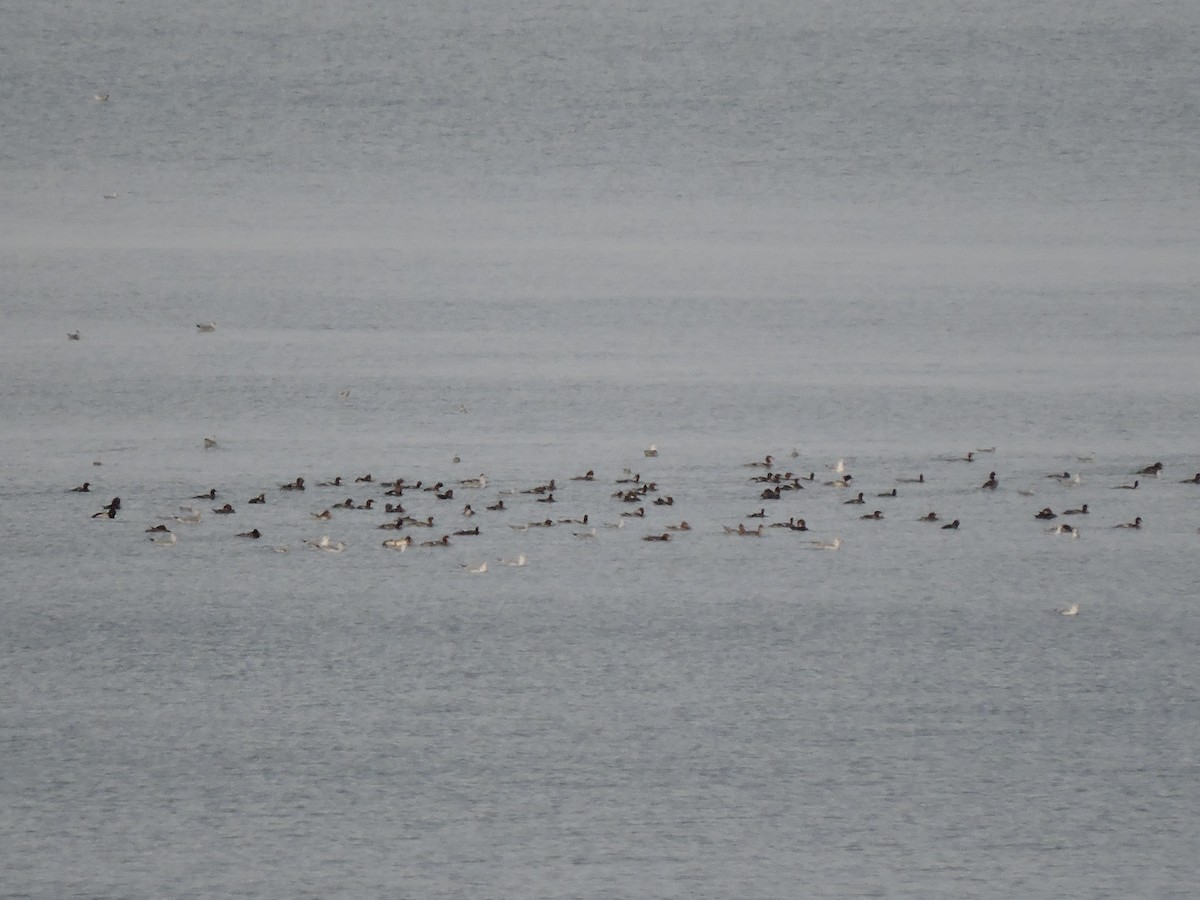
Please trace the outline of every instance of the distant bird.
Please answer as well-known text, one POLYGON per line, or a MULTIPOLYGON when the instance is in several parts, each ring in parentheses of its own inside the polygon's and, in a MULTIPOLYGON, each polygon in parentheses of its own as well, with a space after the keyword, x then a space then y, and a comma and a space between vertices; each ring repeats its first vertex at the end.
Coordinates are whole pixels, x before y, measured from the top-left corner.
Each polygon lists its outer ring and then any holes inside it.
POLYGON ((1139 470, 1136 474, 1151 476, 1157 477, 1164 468, 1163 463, 1159 462, 1154 463, 1139 470))
POLYGON ((487 562, 486 561, 474 566, 467 564, 463 564, 462 567, 470 574, 483 574, 487 572, 487 562))
POLYGON ((193 496, 192 499, 204 499, 211 500, 216 499, 217 493, 216 488, 210 488, 209 492, 199 495, 193 496))
POLYGON ((652 443, 648 448, 643 451, 645 457, 650 458, 658 456, 658 449, 656 445, 652 443))
POLYGON ((255 528, 250 531, 240 533, 236 536, 253 539, 258 539, 262 536, 260 531, 256 528, 255 528))
POLYGON ((1074 617, 1078 616, 1080 609, 1078 602, 1071 604, 1065 608, 1055 610, 1061 615, 1069 617, 1074 617))
POLYGON ((80 333, 77 329, 75 332, 67 333, 68 339, 72 341, 78 341, 82 338, 80 333))
POLYGON ((200 333, 213 333, 216 329, 216 322, 210 322, 208 323, 197 323, 196 327, 200 333))
POLYGON ((234 514, 235 510, 230 503, 226 503, 222 508, 215 508, 211 511, 216 514, 234 514))
POLYGON ((990 472, 988 480, 981 485, 981 489, 996 490, 998 486, 998 480, 994 471, 990 472))
POLYGON ((265 493, 260 493, 260 494, 248 500, 248 504, 265 504, 265 493))
POLYGON ((80 485, 74 488, 70 489, 71 492, 90 492, 90 482, 85 482, 80 485))
POLYGON ((329 552, 340 552, 345 549, 345 545, 341 541, 333 542, 327 534, 318 540, 307 540, 306 544, 315 549, 323 550, 329 552))
POLYGON ((168 531, 161 536, 153 536, 149 539, 155 544, 161 546, 174 546, 177 542, 177 536, 173 533, 168 531))
POLYGON ((1134 521, 1116 525, 1115 528, 1140 529, 1143 522, 1142 518, 1139 515, 1134 521))
POLYGON ((1119 489, 1136 490, 1139 486, 1139 481, 1135 480, 1132 484, 1124 484, 1116 486, 1112 489, 1119 489))
POLYGON ((203 440, 203 445, 205 449, 213 449, 218 447, 218 443, 214 437, 205 437, 203 440))
POLYGON ((382 542, 382 546, 386 548, 398 550, 402 552, 408 548, 412 543, 412 536, 404 536, 406 537, 395 539, 388 539, 382 542))
POLYGON ((514 559, 502 559, 498 561, 503 565, 513 567, 522 567, 527 565, 527 558, 525 554, 521 553, 514 559))
POLYGON ((97 93, 93 95, 93 101, 102 103, 108 101, 110 96, 109 93, 97 93))
POLYGON ((652 542, 668 542, 672 539, 669 533, 664 532, 664 533, 657 535, 647 535, 643 537, 643 541, 652 542))
POLYGON ((1062 515, 1084 515, 1089 514, 1088 504, 1085 503, 1079 508, 1065 510, 1062 515))
POLYGON ((119 497, 114 497, 109 504, 103 507, 100 512, 95 513, 91 518, 105 518, 114 519, 121 506, 121 501, 119 497))
POLYGON ((958 530, 960 523, 959 519, 954 519, 953 521, 947 524, 941 526, 942 530, 958 530))
POLYGON ((822 541, 813 541, 811 545, 813 549, 822 550, 839 550, 842 543, 840 537, 835 537, 832 541, 828 542, 822 541))
POLYGON ((174 516, 175 521, 186 524, 197 524, 201 522, 201 512, 190 508, 180 507, 182 515, 174 516))
POLYGON ((933 522, 939 521, 939 517, 937 513, 932 511, 924 516, 920 517, 918 521, 933 522))

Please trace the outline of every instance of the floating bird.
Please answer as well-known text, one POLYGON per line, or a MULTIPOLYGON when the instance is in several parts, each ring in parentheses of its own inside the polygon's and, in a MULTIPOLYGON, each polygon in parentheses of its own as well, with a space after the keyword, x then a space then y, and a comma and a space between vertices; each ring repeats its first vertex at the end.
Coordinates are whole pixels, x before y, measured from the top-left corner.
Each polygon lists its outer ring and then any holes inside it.
POLYGON ((462 567, 470 574, 483 574, 487 572, 488 565, 486 561, 485 561, 477 565, 463 564, 462 567))
POLYGON ((1119 489, 1136 490, 1139 486, 1139 481, 1135 480, 1132 484, 1124 484, 1116 486, 1112 489, 1119 489))
POLYGON ((1074 617, 1078 616, 1080 609, 1079 603, 1072 603, 1065 608, 1057 609, 1056 612, 1063 616, 1070 617, 1074 617))
POLYGON ((238 537, 257 539, 261 538, 261 532, 256 527, 250 531, 238 533, 238 537))
POLYGON ((214 437, 205 437, 203 440, 203 445, 205 449, 214 449, 218 447, 218 443, 214 437))
POLYGON ((230 503, 226 503, 222 508, 215 508, 211 511, 216 514, 234 514, 235 510, 230 503))
POLYGON ((998 480, 994 471, 990 472, 988 480, 981 485, 981 489, 996 490, 998 486, 998 480))
POLYGON ((71 492, 84 492, 82 493, 90 492, 90 482, 85 482, 80 485, 74 488, 70 489, 71 492))
POLYGON ((813 549, 822 550, 839 550, 842 543, 840 537, 836 537, 831 541, 813 541, 811 545, 813 549))
POLYGON ((648 448, 643 451, 645 457, 649 458, 658 457, 658 449, 656 445, 652 443, 648 448))
POLYGON ((196 327, 200 333, 213 333, 216 329, 216 322, 210 322, 208 323, 197 323, 196 327))
POLYGON ((503 565, 513 567, 522 567, 527 565, 527 558, 524 553, 520 553, 515 559, 503 559, 497 560, 503 565))
POLYGON ((398 550, 402 552, 408 548, 412 543, 412 536, 405 536, 405 537, 396 539, 396 538, 384 540, 381 545, 386 548, 398 550))
POLYGON ((959 519, 955 519, 951 522, 941 526, 942 530, 958 530, 960 523, 959 519))
POLYGON ((1140 529, 1143 522, 1142 518, 1138 516, 1131 522, 1124 523, 1113 526, 1114 528, 1140 529))
POLYGON ((209 492, 198 495, 193 496, 192 499, 202 499, 211 500, 216 499, 217 493, 216 488, 211 488, 209 492))
POLYGON ((1136 474, 1158 477, 1164 467, 1162 462, 1156 462, 1153 464, 1145 467, 1139 470, 1136 474))
POLYGON ((68 339, 72 341, 78 341, 82 338, 80 333, 77 329, 75 332, 67 333, 68 339))
POLYGON ((1084 515, 1089 514, 1088 504, 1085 503, 1079 508, 1065 510, 1062 515, 1084 515))
POLYGON ((154 536, 149 539, 158 546, 174 546, 177 542, 177 536, 173 533, 168 531, 161 536, 154 536))

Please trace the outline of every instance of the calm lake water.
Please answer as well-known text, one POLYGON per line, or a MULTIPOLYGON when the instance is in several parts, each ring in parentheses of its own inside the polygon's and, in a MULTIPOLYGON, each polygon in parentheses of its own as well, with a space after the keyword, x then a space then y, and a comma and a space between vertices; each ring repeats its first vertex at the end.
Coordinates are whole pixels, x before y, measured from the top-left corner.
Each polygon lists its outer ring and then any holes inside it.
POLYGON ((0 41, 5 139, 0 150, 0 517, 6 537, 0 556, 0 892, 7 896, 1191 897, 1198 882, 1200 485, 1183 483, 1200 469, 1198 125, 1192 112, 1200 11, 1186 3, 990 7, 531 3, 394 10, 360 2, 317 13, 284 3, 177 10, 128 2, 13 10, 0 41), (815 476, 775 500, 762 499, 765 455, 773 471, 815 476), (435 526, 381 531, 386 501, 435 526), (384 496, 396 477, 454 491, 384 496), (389 551, 381 541, 406 535, 451 546, 389 551), (810 530, 726 533, 802 517, 810 530), (179 542, 161 547, 145 530, 162 522, 179 542), (628 504, 612 495, 651 482, 657 489, 628 504), (642 541, 686 520, 669 542, 642 541), (116 519, 91 517, 119 495, 116 519))

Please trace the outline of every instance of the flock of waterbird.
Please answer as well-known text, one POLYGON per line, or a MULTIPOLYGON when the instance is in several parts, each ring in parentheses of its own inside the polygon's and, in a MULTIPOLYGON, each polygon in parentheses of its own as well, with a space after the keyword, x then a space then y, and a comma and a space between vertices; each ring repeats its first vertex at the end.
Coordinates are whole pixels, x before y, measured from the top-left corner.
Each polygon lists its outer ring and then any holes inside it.
MULTIPOLYGON (((930 461, 939 473, 894 477, 891 486, 877 484, 871 491, 864 489, 843 461, 801 474, 779 465, 771 454, 738 466, 746 501, 759 507, 741 515, 741 521, 702 526, 681 518, 670 488, 626 467, 617 477, 602 478, 592 469, 560 481, 553 477, 532 485, 495 485, 484 473, 473 477, 432 481, 396 477, 379 480, 369 473, 345 479, 338 475, 311 485, 302 475, 244 498, 260 522, 265 507, 284 506, 295 518, 303 505, 311 521, 328 522, 341 515, 383 515, 374 528, 393 533, 375 546, 391 551, 463 547, 495 527, 527 535, 550 528, 567 529, 578 540, 595 540, 603 530, 640 530, 639 538, 647 543, 667 543, 701 529, 740 538, 762 538, 773 532, 813 534, 805 517, 769 515, 768 508, 784 508, 777 502, 793 497, 845 528, 853 519, 874 523, 889 518, 884 509, 899 498, 919 496, 930 484, 952 482, 962 488, 964 477, 948 473, 949 463, 976 463, 994 447, 930 461), (588 507, 603 506, 610 512, 596 524, 588 507), (345 491, 359 492, 360 497, 328 501, 345 491), (832 516, 833 505, 852 509, 832 516)), ((181 529, 199 525, 206 513, 191 502, 146 528, 149 539, 157 546, 176 547, 181 529)), ((1096 515, 1086 502, 1056 511, 1048 505, 1030 514, 1037 523, 1072 518, 1045 528, 1049 533, 1079 538, 1079 522, 1096 515)), ((1112 490, 1138 491, 1147 479, 1161 480, 1165 465, 1159 462, 1128 470, 1132 479, 1102 486, 1112 490)), ((213 517, 239 516, 238 508, 214 487, 189 499, 221 504, 209 507, 213 517)), ((963 525, 962 520, 932 510, 911 518, 953 532, 963 525)), ((342 553, 349 545, 325 535, 305 540, 300 546, 327 553, 342 553)), ((1045 474, 1044 480, 1075 488, 1083 484, 1081 474, 1064 471, 1045 474)), ((1002 490, 999 475, 992 469, 985 480, 966 481, 972 490, 991 492, 1002 490)), ((808 539, 802 546, 816 550, 840 550, 841 536, 808 539)), ((123 511, 120 497, 113 497, 92 518, 113 520, 123 511)), ((258 524, 247 530, 229 529, 229 538, 258 540, 267 536, 258 524)), ((488 561, 459 563, 465 573, 487 574, 488 561)), ((1105 522, 1105 527, 1142 529, 1142 516, 1127 521, 1105 522)), ((529 558, 523 553, 495 560, 505 566, 525 566, 529 558)), ((653 444, 642 452, 649 466, 658 469, 659 449, 653 444)), ((1033 485, 1014 486, 1017 495, 1035 496, 1033 485)), ((1068 617, 1079 614, 1078 603, 1056 611, 1068 617)), ((1178 483, 1200 486, 1200 472, 1178 483)), ((71 491, 91 494, 93 484, 85 482, 71 491)), ((205 449, 217 449, 216 437, 204 438, 205 449)), ((271 549, 286 553, 292 546, 275 544, 271 549)))

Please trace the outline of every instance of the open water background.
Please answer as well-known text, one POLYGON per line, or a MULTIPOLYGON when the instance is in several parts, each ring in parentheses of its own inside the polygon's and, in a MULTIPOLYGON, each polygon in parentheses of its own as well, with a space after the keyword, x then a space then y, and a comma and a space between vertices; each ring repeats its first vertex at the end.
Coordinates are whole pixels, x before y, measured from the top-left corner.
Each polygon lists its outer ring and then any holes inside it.
POLYGON ((1198 879, 1200 486, 1178 483, 1200 470, 1198 10, 1192 3, 918 4, 518 2, 401 7, 355 2, 318 12, 285 2, 179 8, 128 2, 8 5, 0 38, 0 527, 0 892, 7 896, 1193 897, 1198 879), (315 483, 365 474, 451 483, 486 472, 491 484, 444 501, 406 493, 406 508, 438 525, 420 540, 479 523, 448 549, 382 550, 381 511, 312 512, 383 489, 315 483), (779 501, 761 501, 746 464, 767 455, 817 481, 779 501), (632 507, 610 497, 626 466, 676 500, 609 530, 632 507), (765 506, 769 522, 803 515, 812 531, 742 539, 723 532, 765 506), (206 514, 165 549, 143 530, 190 503, 206 514), (1048 534, 1034 512, 1084 504, 1079 540, 1048 534), (557 504, 516 493, 503 514, 483 507, 553 477, 557 504), (507 525, 588 515, 595 539, 578 523, 518 532, 507 525), (823 486, 840 457, 859 483, 853 491, 823 486), (639 540, 684 518, 694 527, 665 545, 639 540), (1134 491, 1114 490, 1156 459, 1166 468, 1134 491), (963 522, 956 533, 915 521, 930 509, 963 522), (335 555, 303 546, 326 533, 347 546, 335 555), (89 516, 119 494, 117 520, 89 516), (1044 478, 1068 469, 1077 487, 1044 478), (277 490, 302 475, 309 491, 277 490), (974 463, 944 461, 986 447, 974 463))

